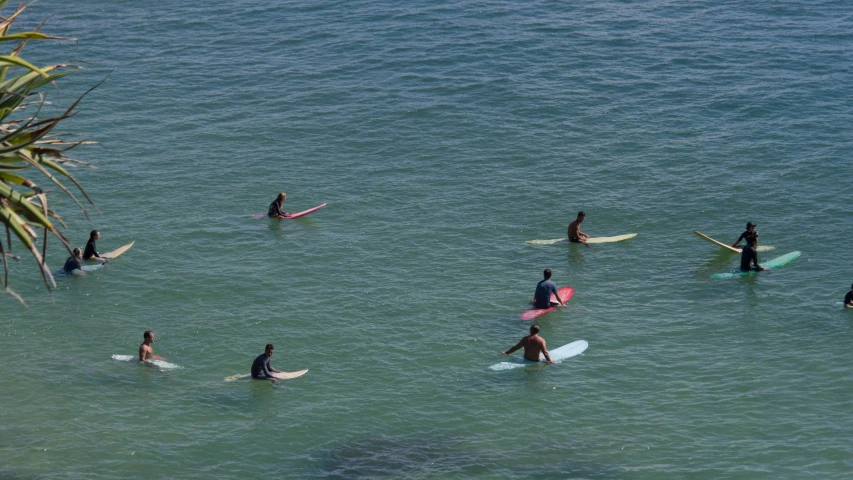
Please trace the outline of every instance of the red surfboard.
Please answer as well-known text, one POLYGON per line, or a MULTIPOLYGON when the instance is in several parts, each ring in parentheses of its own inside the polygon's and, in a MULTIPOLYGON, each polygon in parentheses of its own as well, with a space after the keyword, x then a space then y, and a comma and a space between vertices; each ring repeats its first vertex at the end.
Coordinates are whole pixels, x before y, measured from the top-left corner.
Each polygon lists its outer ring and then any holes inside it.
MULTIPOLYGON (((545 309, 529 309, 522 313, 520 317, 523 320, 532 320, 552 311, 558 307, 552 307, 545 309)), ((574 288, 566 286, 558 289, 558 293, 561 299, 564 304, 573 296, 574 288)), ((552 302, 557 302, 556 297, 552 293, 550 300, 552 302)))
MULTIPOLYGON (((323 204, 301 212, 291 214, 286 217, 274 217, 272 218, 287 219, 293 219, 301 217, 309 214, 326 206, 328 204, 324 203, 323 204)), ((254 218, 267 218, 267 214, 252 214, 251 216, 254 218)))

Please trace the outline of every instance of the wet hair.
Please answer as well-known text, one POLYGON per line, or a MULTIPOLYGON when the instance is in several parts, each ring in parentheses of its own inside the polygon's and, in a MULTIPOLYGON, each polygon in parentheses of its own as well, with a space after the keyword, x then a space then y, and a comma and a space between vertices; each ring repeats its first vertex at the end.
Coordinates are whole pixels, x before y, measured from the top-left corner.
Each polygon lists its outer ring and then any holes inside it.
POLYGON ((532 326, 531 324, 530 330, 529 330, 531 334, 538 334, 540 330, 540 328, 538 324, 533 324, 532 326))
POLYGON ((72 252, 72 255, 75 256, 82 255, 82 251, 79 247, 75 247, 72 252))
POLYGON ((100 233, 99 232, 98 230, 93 230, 90 232, 90 236, 89 238, 90 240, 94 240, 95 236, 100 233))
POLYGON ((143 335, 143 338, 146 339, 150 338, 152 335, 152 331, 150 330, 146 330, 143 335))
POLYGON ((266 344, 265 349, 265 351, 270 350, 274 350, 274 345, 272 344, 266 344))
POLYGON ((585 217, 585 212, 583 211, 579 211, 577 215, 578 218, 583 217, 585 217))
POLYGON ((286 193, 284 192, 280 192, 276 199, 277 200, 285 200, 286 198, 286 193))
POLYGON ((851 290, 853 290, 853 285, 851 285, 851 290))
POLYGON ((551 270, 548 268, 546 268, 543 273, 545 279, 550 279, 552 274, 551 270))

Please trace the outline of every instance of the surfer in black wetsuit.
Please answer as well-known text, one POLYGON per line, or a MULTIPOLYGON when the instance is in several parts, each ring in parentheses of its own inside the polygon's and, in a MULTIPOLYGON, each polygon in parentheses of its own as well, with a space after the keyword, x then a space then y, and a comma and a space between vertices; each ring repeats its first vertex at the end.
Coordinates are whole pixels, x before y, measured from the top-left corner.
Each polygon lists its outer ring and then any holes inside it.
POLYGON ((75 247, 72 252, 72 256, 67 259, 63 269, 65 272, 70 273, 75 270, 79 270, 82 271, 82 251, 79 247, 75 247))
POLYGON ((274 201, 270 204, 268 212, 268 217, 273 218, 287 217, 290 215, 283 210, 282 204, 286 199, 286 192, 281 192, 274 201))
POLYGON ((844 304, 846 308, 853 308, 853 285, 851 285, 851 289, 845 296, 844 300, 844 304))
POLYGON ((99 230, 92 230, 90 233, 90 237, 86 245, 85 249, 83 253, 83 260, 88 260, 92 259, 103 263, 107 263, 107 259, 102 257, 99 253, 96 248, 96 242, 100 237, 99 230))
POLYGON ((742 240, 746 240, 746 245, 742 248, 742 253, 740 269, 743 271, 748 271, 753 270, 758 271, 767 270, 758 264, 757 253, 757 249, 759 236, 755 230, 756 225, 752 222, 748 222, 746 226, 746 231, 741 234, 737 241, 732 244, 732 247, 737 248, 740 241, 742 240))
POLYGON ((271 344, 267 344, 265 348, 265 352, 257 357, 254 361, 251 368, 251 377, 257 379, 277 380, 272 374, 281 372, 273 368, 270 365, 270 358, 274 352, 274 346, 271 344))

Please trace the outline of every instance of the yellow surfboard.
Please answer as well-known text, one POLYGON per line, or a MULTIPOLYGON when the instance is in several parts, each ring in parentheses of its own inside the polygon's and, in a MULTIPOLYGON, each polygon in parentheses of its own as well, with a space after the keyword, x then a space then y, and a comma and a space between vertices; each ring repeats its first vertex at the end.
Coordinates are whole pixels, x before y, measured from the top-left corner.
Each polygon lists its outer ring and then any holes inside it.
POLYGON ((103 258, 112 259, 118 257, 132 247, 135 241, 132 242, 121 247, 111 252, 105 253, 101 255, 103 258))
POLYGON ((692 232, 701 238, 702 238, 714 244, 729 250, 736 253, 741 253, 742 251, 741 249, 735 248, 713 239, 702 233, 698 231, 692 232))

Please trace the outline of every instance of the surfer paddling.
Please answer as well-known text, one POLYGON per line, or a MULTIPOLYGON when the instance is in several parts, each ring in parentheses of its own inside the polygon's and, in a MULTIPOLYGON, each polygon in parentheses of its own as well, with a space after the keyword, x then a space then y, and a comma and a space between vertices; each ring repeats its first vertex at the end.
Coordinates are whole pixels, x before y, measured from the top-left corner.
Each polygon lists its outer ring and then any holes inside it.
POLYGON ((146 330, 143 335, 144 340, 139 349, 139 362, 146 362, 146 360, 165 360, 164 358, 153 354, 153 350, 151 346, 155 339, 155 336, 153 332, 149 330, 146 330))
POLYGON ((78 269, 83 274, 82 266, 82 262, 83 258, 82 255, 82 251, 79 247, 75 247, 72 252, 72 256, 67 259, 63 268, 64 272, 70 273, 78 269))
POLYGON ((851 289, 845 296, 844 300, 844 304, 846 308, 853 308, 853 285, 851 285, 851 289))
POLYGON ((572 243, 581 243, 589 247, 591 246, 587 243, 588 235, 580 231, 580 225, 583 221, 585 217, 585 213, 581 211, 577 213, 577 218, 569 224, 567 233, 569 242, 572 243))
POLYGON ((737 240, 731 246, 736 249, 741 240, 746 240, 746 246, 743 246, 740 269, 743 271, 752 271, 750 270, 760 271, 767 270, 758 264, 757 249, 759 238, 758 234, 755 230, 755 224, 751 221, 746 224, 746 231, 741 234, 737 240))
POLYGON ((289 215, 287 212, 283 211, 282 203, 286 200, 286 192, 281 192, 274 201, 270 204, 267 216, 271 218, 279 218, 288 217, 289 215))
POLYGON ((552 273, 550 269, 544 269, 544 279, 537 284, 533 300, 533 307, 536 309, 546 309, 558 306, 565 306, 565 305, 560 298, 556 284, 550 280, 552 273), (557 302, 552 302, 550 299, 552 294, 556 298, 557 302))
POLYGON ((96 241, 100 238, 100 234, 98 230, 93 230, 90 232, 90 236, 82 256, 83 260, 94 260, 98 261, 102 263, 106 263, 107 259, 102 257, 97 250, 96 245, 96 241))
POLYGON ((524 347, 524 359, 535 362, 540 362, 540 355, 544 356, 546 363, 554 364, 547 350, 545 339, 538 335, 540 329, 539 325, 535 324, 530 326, 530 335, 523 337, 520 342, 506 352, 502 351, 500 353, 504 355, 508 355, 524 347))
POLYGON ((275 381, 276 377, 272 374, 281 372, 270 366, 270 359, 274 352, 274 346, 271 344, 267 344, 265 348, 265 352, 257 357, 254 361, 251 368, 251 376, 255 379, 270 380, 275 381))

